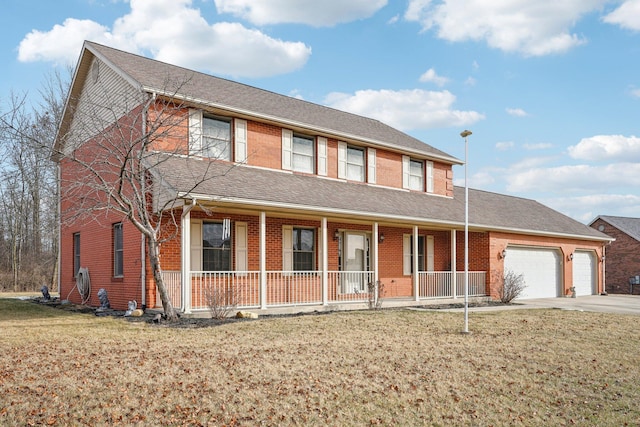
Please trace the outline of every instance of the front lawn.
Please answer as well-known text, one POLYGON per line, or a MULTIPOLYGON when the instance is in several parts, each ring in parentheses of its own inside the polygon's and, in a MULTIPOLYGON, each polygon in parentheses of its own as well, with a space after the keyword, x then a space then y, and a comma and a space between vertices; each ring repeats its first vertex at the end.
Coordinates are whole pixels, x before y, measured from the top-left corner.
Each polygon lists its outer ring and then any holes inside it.
POLYGON ((404 310, 363 311, 250 320, 206 328, 173 328, 115 318, 73 313, 24 301, 0 299, 0 425, 111 425, 139 423, 143 425, 483 425, 588 425, 607 426, 636 425, 640 417, 640 365, 638 361, 640 330, 633 327, 639 318, 619 315, 553 310, 519 310, 469 314, 471 335, 460 335, 463 324, 462 313, 404 310))

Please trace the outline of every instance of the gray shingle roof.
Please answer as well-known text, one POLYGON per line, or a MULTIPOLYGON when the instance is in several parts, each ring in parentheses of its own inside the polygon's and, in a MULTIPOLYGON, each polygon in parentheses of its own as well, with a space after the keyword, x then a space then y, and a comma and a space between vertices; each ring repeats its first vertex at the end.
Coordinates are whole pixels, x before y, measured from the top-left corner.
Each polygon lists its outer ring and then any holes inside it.
POLYGON ((180 85, 176 89, 179 96, 211 105, 226 107, 232 111, 242 111, 259 116, 268 117, 283 122, 289 122, 313 129, 366 141, 377 142, 383 145, 389 145, 429 157, 433 157, 454 164, 461 164, 461 161, 450 155, 377 120, 353 114, 228 80, 197 72, 90 42, 85 42, 85 48, 126 75, 131 80, 138 82, 142 90, 160 92, 173 90, 172 85, 180 85))
MULTIPOLYGON (((163 177, 164 183, 174 194, 185 192, 223 202, 237 202, 263 207, 277 207, 281 209, 306 210, 329 216, 359 216, 382 222, 419 223, 426 225, 459 228, 464 225, 464 188, 454 187, 455 198, 450 198, 322 178, 243 166, 233 166, 228 163, 158 154, 154 161, 156 174, 163 177), (201 176, 211 177, 193 188, 201 176)), ((605 234, 532 200, 470 189, 469 194, 469 221, 471 230, 500 230, 530 234, 563 236, 594 240, 611 240, 605 234)))
POLYGON ((602 215, 597 217, 605 221, 636 240, 640 241, 640 218, 623 217, 615 216, 604 216, 602 215))

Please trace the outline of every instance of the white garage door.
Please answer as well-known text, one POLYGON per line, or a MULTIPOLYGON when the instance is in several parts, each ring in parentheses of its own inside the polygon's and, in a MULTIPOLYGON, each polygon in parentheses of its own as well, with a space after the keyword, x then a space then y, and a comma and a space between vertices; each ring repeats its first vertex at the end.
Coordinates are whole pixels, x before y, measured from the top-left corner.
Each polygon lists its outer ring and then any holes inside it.
POLYGON ((595 293, 596 273, 596 262, 595 253, 591 251, 575 251, 573 255, 573 285, 576 289, 576 295, 592 295, 595 293))
POLYGON ((507 247, 505 262, 505 271, 511 270, 518 275, 522 274, 526 285, 524 292, 518 297, 522 299, 557 297, 559 293, 562 275, 562 257, 559 250, 543 248, 535 248, 507 247))

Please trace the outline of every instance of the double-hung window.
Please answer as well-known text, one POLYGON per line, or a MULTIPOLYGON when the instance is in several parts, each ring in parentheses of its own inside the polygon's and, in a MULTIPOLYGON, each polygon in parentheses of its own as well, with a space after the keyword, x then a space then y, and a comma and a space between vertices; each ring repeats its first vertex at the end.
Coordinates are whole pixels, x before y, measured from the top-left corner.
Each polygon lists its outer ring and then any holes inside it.
POLYGON ((296 134, 293 135, 292 158, 292 165, 294 171, 309 173, 314 173, 314 138, 307 136, 296 134))
POLYGON ((293 231, 293 271, 314 271, 314 250, 315 232, 313 229, 297 228, 293 228, 292 233, 293 231))
POLYGON ((81 264, 80 265, 81 260, 80 255, 81 257, 80 246, 80 233, 74 233, 73 236, 73 273, 74 277, 77 277, 78 272, 80 268, 81 264))
MULTIPOLYGON (((316 166, 315 149, 315 138, 307 135, 294 133, 288 129, 282 129, 282 169, 312 174, 315 173, 316 166)), ((326 163, 326 151, 323 155, 326 163)), ((323 146, 326 150, 326 141, 323 146)), ((326 175, 326 170, 322 172, 326 175)))
POLYGON ((202 123, 202 155, 206 157, 217 159, 231 161, 231 124, 229 120, 206 116, 204 116, 202 123))
POLYGON ((409 189, 414 190, 420 191, 424 191, 424 162, 417 160, 410 159, 409 176, 409 189))
POLYGON ((363 148, 348 146, 347 149, 346 163, 347 173, 347 178, 348 180, 365 182, 365 153, 363 148))
POLYGON ((123 277, 123 233, 122 222, 113 225, 113 253, 114 269, 113 271, 114 277, 123 277))
POLYGON ((202 271, 231 271, 231 238, 230 227, 222 223, 202 223, 202 271))

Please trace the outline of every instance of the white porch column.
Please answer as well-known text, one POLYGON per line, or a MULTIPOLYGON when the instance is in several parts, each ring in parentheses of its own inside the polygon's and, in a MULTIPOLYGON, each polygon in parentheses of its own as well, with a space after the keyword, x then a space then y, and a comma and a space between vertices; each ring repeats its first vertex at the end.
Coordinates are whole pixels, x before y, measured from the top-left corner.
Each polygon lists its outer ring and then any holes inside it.
POLYGON ((259 247, 260 288, 260 299, 261 309, 267 309, 267 285, 266 262, 266 214, 264 211, 260 213, 260 220, 259 227, 260 225, 259 240, 260 240, 259 247))
POLYGON ((412 260, 413 264, 413 281, 414 295, 415 301, 419 301, 419 271, 418 269, 419 265, 418 260, 419 262, 418 243, 418 226, 413 226, 413 253, 414 255, 412 260))
POLYGON ((457 258, 456 243, 456 231, 454 228, 451 232, 451 270, 452 278, 451 282, 452 288, 452 296, 455 300, 457 297, 457 280, 456 262, 457 258))
POLYGON ((373 225, 372 235, 373 233, 373 267, 374 275, 373 279, 374 283, 374 300, 377 304, 379 296, 378 293, 378 288, 377 283, 379 279, 379 259, 378 255, 379 251, 379 229, 378 224, 376 221, 373 225))
POLYGON ((322 229, 322 252, 321 256, 322 270, 321 282, 322 288, 322 302, 324 306, 328 306, 328 233, 327 218, 323 216, 321 225, 322 229))
POLYGON ((181 290, 182 310, 184 314, 191 314, 191 241, 190 212, 194 204, 187 206, 183 206, 183 212, 181 218, 181 290))

